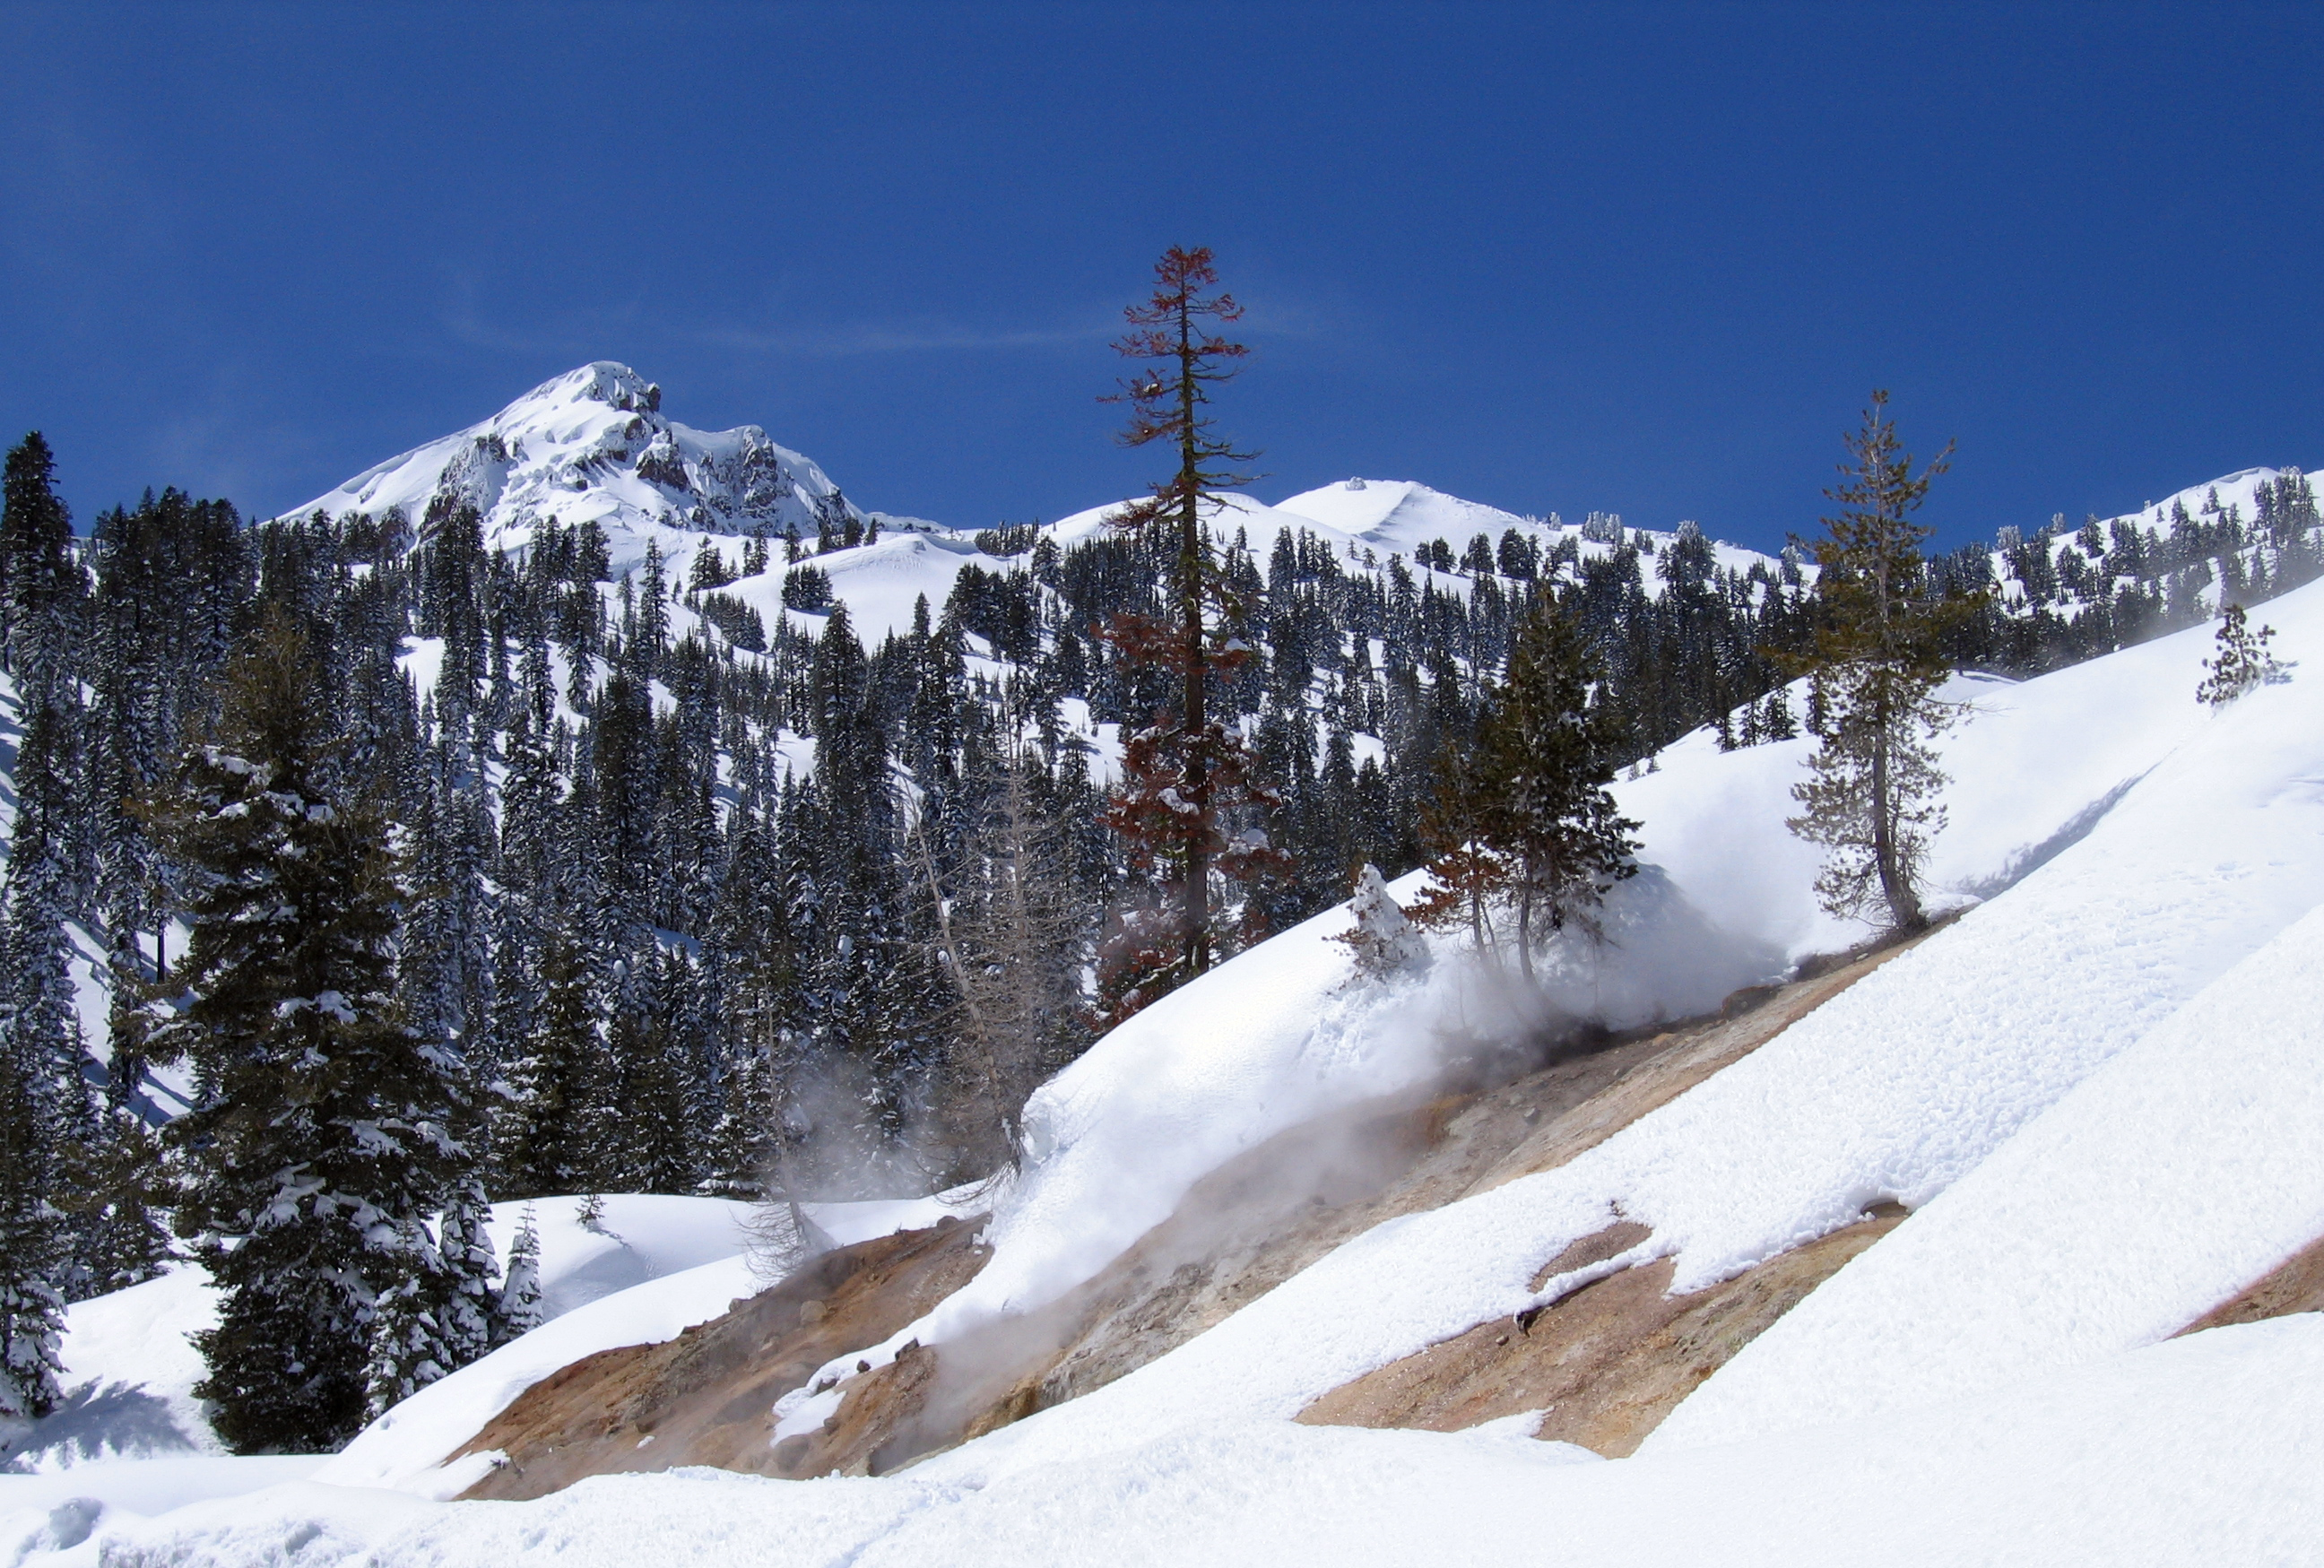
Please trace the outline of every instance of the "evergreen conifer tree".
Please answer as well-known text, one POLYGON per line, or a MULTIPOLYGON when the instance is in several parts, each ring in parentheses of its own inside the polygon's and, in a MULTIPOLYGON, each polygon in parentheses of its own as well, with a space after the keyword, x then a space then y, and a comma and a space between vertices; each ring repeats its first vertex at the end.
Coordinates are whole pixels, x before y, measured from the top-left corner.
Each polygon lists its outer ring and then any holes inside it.
POLYGON ((373 1328, 381 1298, 441 1273, 420 1224, 466 1158, 451 1130, 458 1117, 454 1063, 438 1042, 417 1034, 394 1011, 392 954, 404 875, 378 800, 346 776, 308 642, 285 613, 272 611, 227 670, 219 714, 147 816, 173 860, 187 870, 189 945, 153 994, 152 1058, 191 1061, 197 1102, 168 1129, 188 1176, 176 1223, 224 1294, 218 1325, 197 1339, 210 1370, 197 1392, 214 1404, 218 1432, 237 1452, 312 1451, 343 1443, 362 1421, 373 1388, 373 1328))
POLYGON ((1114 525, 1152 549, 1164 576, 1159 614, 1117 614, 1106 634, 1126 661, 1166 676, 1171 687, 1167 706, 1124 739, 1123 780, 1107 816, 1155 892, 1153 902, 1120 911, 1102 951, 1107 1022, 1117 1020, 1211 966, 1218 944, 1212 883, 1214 870, 1239 881, 1289 866, 1254 824, 1232 831, 1238 809, 1270 806, 1239 731, 1211 711, 1212 688, 1248 658, 1240 632, 1243 605, 1223 574, 1206 530, 1226 494, 1250 483, 1234 466, 1252 457, 1220 433, 1209 410, 1212 388, 1231 379, 1248 347, 1213 330, 1240 319, 1242 309, 1218 283, 1210 250, 1173 247, 1157 262, 1149 300, 1124 311, 1131 330, 1114 346, 1127 358, 1146 363, 1108 400, 1129 403, 1131 419, 1117 438, 1124 447, 1167 446, 1178 459, 1174 473, 1115 517, 1114 525))
POLYGON ((503 1195, 523 1197, 567 1194, 595 1187, 618 1153, 618 1079, 605 1037, 604 1005, 599 974, 569 913, 553 916, 538 967, 540 994, 531 1029, 508 1070, 509 1093, 493 1143, 503 1195))
POLYGON ((1494 905, 1506 899, 1513 907, 1517 967, 1530 981, 1536 940, 1589 915, 1610 887, 1634 873, 1632 822, 1621 817, 1605 787, 1613 778, 1620 727, 1608 704, 1593 696, 1600 677, 1576 616, 1545 591, 1520 630, 1505 681, 1489 694, 1473 748, 1450 769, 1428 826, 1434 888, 1414 906, 1414 918, 1425 926, 1468 921, 1481 949, 1492 950, 1494 905))
POLYGON ((1830 851, 1816 889, 1824 909, 1840 917, 1872 918, 1896 931, 1916 931, 1927 924, 1917 883, 1929 840, 1942 826, 1944 813, 1932 798, 1944 781, 1930 742, 1951 723, 1956 711, 1935 696, 1950 668, 1943 650, 1947 634, 1980 607, 1981 594, 1942 592, 1931 583, 1918 548, 1932 530, 1911 518, 1951 457, 1950 445, 1916 475, 1886 413, 1887 392, 1876 390, 1859 430, 1845 438, 1850 461, 1840 467, 1841 483, 1826 493, 1840 507, 1815 544, 1819 621, 1812 653, 1792 662, 1820 674, 1826 715, 1810 778, 1794 788, 1803 814, 1789 820, 1792 831, 1830 851))
POLYGON ((75 552, 69 512, 53 490, 54 457, 41 432, 33 431, 8 452, 0 483, 0 657, 28 695, 51 696, 62 681, 73 651, 75 620, 84 590, 84 577, 75 552))
POLYGON ((498 1294, 492 1334, 494 1346, 510 1342, 539 1325, 540 1319, 540 1249, 533 1206, 528 1203, 521 1213, 518 1229, 512 1241, 507 1269, 498 1294))
POLYGON ((372 1242, 373 1250, 394 1260, 382 1270, 386 1284, 376 1291, 368 1328, 368 1360, 364 1370, 366 1419, 374 1420, 414 1393, 453 1370, 457 1360, 448 1342, 449 1311, 456 1299, 455 1287, 441 1256, 416 1216, 406 1216, 392 1228, 392 1243, 372 1242))
POLYGON ((2293 663, 2275 659, 2268 646, 2274 634, 2273 628, 2264 626, 2255 632, 2250 630, 2246 611, 2240 604, 2230 603, 2224 608, 2213 658, 2205 661, 2207 678, 2198 689, 2198 698, 2214 708, 2225 707, 2258 686, 2282 684, 2289 680, 2293 663))
POLYGON ((1606 787, 1613 778, 1619 728, 1608 706, 1591 696, 1600 673, 1575 619, 1553 599, 1544 595, 1521 631, 1506 675, 1480 728, 1480 778, 1489 801, 1487 840, 1505 856, 1516 877, 1517 949, 1521 971, 1530 979, 1536 931, 1554 932, 1593 909, 1611 886, 1635 873, 1633 829, 1638 825, 1620 816, 1606 787))
POLYGON ((60 1174, 54 1148, 43 1133, 42 1095, 51 1088, 41 1064, 25 1062, 23 1052, 0 1038, 0 1424, 36 1418, 50 1413, 60 1395, 58 1343, 62 1329, 62 1296, 54 1281, 64 1262, 62 1217, 48 1196, 60 1174))
POLYGON ((1427 964, 1427 945, 1390 893, 1376 865, 1363 864, 1348 907, 1356 922, 1351 931, 1333 938, 1351 947, 1359 973, 1371 979, 1383 979, 1427 964))
POLYGON ((493 1350, 499 1342, 505 1314, 500 1269, 487 1226, 491 1213, 481 1180, 473 1170, 454 1183, 438 1222, 436 1241, 446 1280, 440 1327, 446 1370, 455 1370, 493 1350))

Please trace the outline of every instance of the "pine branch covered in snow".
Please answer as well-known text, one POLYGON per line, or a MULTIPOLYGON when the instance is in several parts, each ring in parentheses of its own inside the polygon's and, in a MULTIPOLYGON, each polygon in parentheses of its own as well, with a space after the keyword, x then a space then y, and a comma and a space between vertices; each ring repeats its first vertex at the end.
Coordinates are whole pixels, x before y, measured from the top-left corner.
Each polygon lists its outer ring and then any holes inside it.
POLYGON ((2249 629, 2246 612, 2240 604, 2230 604, 2225 610, 2217 639, 2217 652, 2205 664, 2207 678, 2198 689, 2198 699, 2215 708, 2227 706, 2257 687, 2289 682, 2293 664, 2276 659, 2268 647, 2274 635, 2273 628, 2263 626, 2255 632, 2249 629))

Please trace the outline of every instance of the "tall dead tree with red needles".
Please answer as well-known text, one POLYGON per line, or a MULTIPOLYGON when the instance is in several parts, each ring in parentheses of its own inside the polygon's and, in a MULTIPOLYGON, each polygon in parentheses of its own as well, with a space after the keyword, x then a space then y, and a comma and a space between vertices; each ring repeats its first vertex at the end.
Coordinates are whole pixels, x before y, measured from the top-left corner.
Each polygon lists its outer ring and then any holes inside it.
POLYGON ((1231 295, 1219 291, 1210 250, 1171 247, 1157 264, 1151 298, 1125 310, 1130 330, 1113 346, 1139 365, 1106 401, 1129 403, 1131 419, 1116 438, 1128 447, 1166 444, 1176 448, 1177 469, 1112 519, 1114 526, 1156 545, 1166 562, 1160 613, 1117 616, 1102 632, 1122 659, 1170 676, 1176 702, 1125 740, 1122 779, 1104 818, 1127 845, 1133 868, 1148 880, 1143 902, 1117 911, 1100 954, 1101 1020, 1110 1025, 1211 967, 1217 948, 1213 879, 1243 880, 1289 865, 1252 821, 1231 835, 1231 825, 1273 804, 1239 731, 1212 715, 1213 689, 1250 656, 1240 639, 1241 609, 1221 571, 1205 522, 1251 477, 1235 466, 1254 457, 1220 433, 1209 410, 1213 388, 1232 378, 1249 348, 1219 334, 1243 315, 1231 295))

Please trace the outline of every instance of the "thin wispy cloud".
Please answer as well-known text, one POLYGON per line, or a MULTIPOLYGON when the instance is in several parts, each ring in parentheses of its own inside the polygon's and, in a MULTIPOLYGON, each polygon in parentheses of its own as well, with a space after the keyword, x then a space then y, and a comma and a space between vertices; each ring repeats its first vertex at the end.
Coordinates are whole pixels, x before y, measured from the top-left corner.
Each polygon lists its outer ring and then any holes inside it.
POLYGON ((717 327, 680 334, 704 344, 740 352, 833 359, 927 353, 971 352, 1075 346, 1102 341, 1113 328, 1109 322, 1045 327, 990 327, 928 322, 904 323, 862 322, 848 324, 770 328, 717 327))
MULTIPOLYGON (((779 307, 756 313, 755 318, 703 316, 659 309, 642 292, 582 310, 544 317, 520 309, 496 310, 488 301, 485 283, 472 272, 452 273, 438 321, 447 338, 461 346, 498 354, 586 358, 604 352, 609 342, 647 340, 691 345, 743 356, 836 361, 898 356, 1102 347, 1123 329, 1118 304, 1089 304, 1057 313, 1046 321, 1002 323, 966 321, 933 315, 854 319, 781 318, 779 307)), ((1240 328, 1248 337, 1304 339, 1327 333, 1330 312, 1307 301, 1272 299, 1251 308, 1240 328)))

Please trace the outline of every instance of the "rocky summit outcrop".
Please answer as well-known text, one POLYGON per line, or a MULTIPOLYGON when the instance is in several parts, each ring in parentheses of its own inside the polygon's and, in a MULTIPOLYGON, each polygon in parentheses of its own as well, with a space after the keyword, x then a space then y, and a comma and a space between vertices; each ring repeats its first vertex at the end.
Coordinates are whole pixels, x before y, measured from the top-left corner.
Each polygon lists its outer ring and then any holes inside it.
POLYGON ((676 422, 663 413, 661 390, 623 364, 597 361, 545 383, 487 420, 379 464, 286 515, 383 516, 393 509, 421 534, 447 508, 473 507, 488 549, 521 548, 552 518, 569 527, 593 522, 604 535, 615 572, 627 569, 656 529, 676 530, 662 548, 694 534, 816 533, 818 519, 862 516, 814 461, 773 441, 756 425, 707 432, 676 422))

